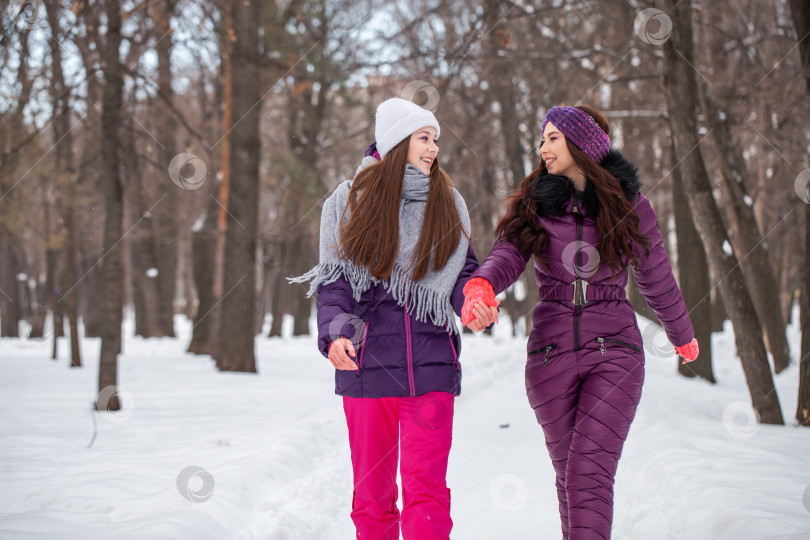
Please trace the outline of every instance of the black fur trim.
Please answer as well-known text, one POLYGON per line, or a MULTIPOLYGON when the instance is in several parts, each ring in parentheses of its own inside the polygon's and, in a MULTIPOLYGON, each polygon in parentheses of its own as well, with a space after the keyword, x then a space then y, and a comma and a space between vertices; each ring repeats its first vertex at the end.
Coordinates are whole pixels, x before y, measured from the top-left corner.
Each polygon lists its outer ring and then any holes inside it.
POLYGON ((623 191, 629 200, 632 200, 635 196, 641 190, 642 184, 639 178, 638 169, 633 162, 626 158, 617 150, 611 149, 601 163, 601 166, 606 169, 609 173, 619 180, 623 191))
MULTIPOLYGON (((536 203, 539 215, 560 216, 565 212, 564 205, 575 191, 573 182, 569 178, 548 173, 534 177, 531 194, 536 203)), ((639 179, 637 167, 617 150, 611 149, 600 165, 619 180, 623 193, 631 201, 640 190, 642 185, 639 179)), ((587 214, 594 217, 599 214, 599 203, 595 190, 589 182, 581 197, 582 203, 587 214)))

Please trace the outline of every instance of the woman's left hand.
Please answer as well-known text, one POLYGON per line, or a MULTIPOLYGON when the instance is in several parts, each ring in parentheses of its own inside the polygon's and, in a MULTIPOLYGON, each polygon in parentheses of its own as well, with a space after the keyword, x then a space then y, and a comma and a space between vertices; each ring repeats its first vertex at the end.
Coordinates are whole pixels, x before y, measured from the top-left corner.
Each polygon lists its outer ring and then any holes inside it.
POLYGON ((697 340, 694 338, 690 343, 680 346, 676 346, 675 349, 678 354, 684 358, 684 364, 695 360, 698 356, 699 352, 699 348, 697 340))

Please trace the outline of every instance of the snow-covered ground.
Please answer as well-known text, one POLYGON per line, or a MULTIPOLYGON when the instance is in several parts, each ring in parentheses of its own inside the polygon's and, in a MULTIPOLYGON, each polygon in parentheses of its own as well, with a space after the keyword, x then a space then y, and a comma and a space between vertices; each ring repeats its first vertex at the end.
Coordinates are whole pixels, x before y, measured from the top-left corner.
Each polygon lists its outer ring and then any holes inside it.
MULTIPOLYGON (((0 539, 122 540, 181 539, 343 540, 354 537, 350 518, 351 472, 346 431, 340 398, 333 394, 333 370, 316 349, 314 338, 256 339, 259 375, 217 372, 210 358, 184 353, 191 330, 187 319, 177 318, 178 339, 140 339, 127 332, 118 371, 124 410, 111 414, 92 411, 97 391, 99 341, 83 339, 84 368, 69 369, 67 343, 62 341, 59 361, 49 360, 50 344, 19 339, 0 339, 0 539)), ((642 400, 620 463, 615 490, 614 539, 810 539, 810 429, 796 427, 794 418, 797 398, 799 330, 793 326, 789 335, 795 363, 775 379, 787 426, 758 425, 752 419, 747 390, 730 328, 714 336, 716 385, 676 376, 675 359, 652 356, 656 343, 648 343, 647 376, 642 400)), ((464 394, 458 399, 448 481, 451 488, 455 539, 489 539, 560 538, 554 476, 539 428, 527 403, 523 386, 524 338, 513 338, 502 321, 494 336, 464 336, 464 394)), ((651 323, 639 318, 642 331, 651 323)))

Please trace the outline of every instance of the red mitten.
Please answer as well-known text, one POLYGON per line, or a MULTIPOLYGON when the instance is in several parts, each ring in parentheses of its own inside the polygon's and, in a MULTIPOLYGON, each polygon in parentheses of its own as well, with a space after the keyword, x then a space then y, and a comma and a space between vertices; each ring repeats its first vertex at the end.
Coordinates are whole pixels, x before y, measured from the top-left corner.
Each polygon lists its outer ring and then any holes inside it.
POLYGON ((472 278, 465 285, 463 291, 465 298, 461 313, 462 324, 466 325, 476 317, 472 313, 473 306, 482 301, 487 305, 493 307, 497 307, 497 303, 492 285, 489 281, 483 278, 472 278))
POLYGON ((674 347, 677 353, 684 358, 684 364, 695 360, 698 356, 699 352, 699 348, 697 340, 694 337, 691 342, 685 345, 674 347))

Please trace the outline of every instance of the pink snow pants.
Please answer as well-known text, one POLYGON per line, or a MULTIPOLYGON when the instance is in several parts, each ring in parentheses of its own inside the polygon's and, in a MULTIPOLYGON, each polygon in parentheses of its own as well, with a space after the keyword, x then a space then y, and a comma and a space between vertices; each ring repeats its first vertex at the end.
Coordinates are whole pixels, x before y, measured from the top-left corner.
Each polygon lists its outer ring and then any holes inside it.
POLYGON ((448 539, 452 526, 450 515, 450 492, 446 484, 446 474, 451 443, 454 400, 453 394, 442 392, 433 392, 417 397, 363 398, 343 397, 344 409, 347 421, 354 480, 354 492, 351 516, 356 528, 358 540, 398 540, 401 525, 403 538, 417 540, 448 539), (401 515, 397 507, 398 489, 396 481, 398 457, 401 452, 403 507, 401 515))

